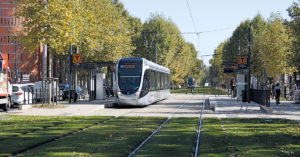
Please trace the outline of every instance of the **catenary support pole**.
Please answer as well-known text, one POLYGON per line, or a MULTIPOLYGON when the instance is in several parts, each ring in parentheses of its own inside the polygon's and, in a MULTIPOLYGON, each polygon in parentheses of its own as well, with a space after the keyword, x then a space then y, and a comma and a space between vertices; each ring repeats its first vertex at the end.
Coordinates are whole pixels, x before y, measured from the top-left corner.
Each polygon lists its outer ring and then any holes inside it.
POLYGON ((247 91, 247 98, 249 104, 250 102, 250 82, 251 78, 250 80, 251 75, 250 75, 251 73, 250 68, 251 62, 250 64, 251 60, 251 24, 248 29, 248 63, 247 61, 248 67, 248 74, 247 89, 248 93, 247 91))
POLYGON ((71 103, 71 92, 72 78, 72 45, 70 45, 69 58, 69 88, 68 95, 69 103, 71 103))

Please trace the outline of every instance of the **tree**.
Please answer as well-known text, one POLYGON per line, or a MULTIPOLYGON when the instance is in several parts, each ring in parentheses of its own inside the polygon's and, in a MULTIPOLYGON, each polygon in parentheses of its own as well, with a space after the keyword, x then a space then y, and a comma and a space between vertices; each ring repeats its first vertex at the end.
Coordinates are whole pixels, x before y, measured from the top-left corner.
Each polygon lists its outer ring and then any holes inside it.
POLYGON ((300 6, 300 0, 297 1, 299 2, 295 2, 288 8, 289 16, 290 16, 292 20, 289 24, 289 25, 291 28, 293 33, 292 33, 295 40, 293 40, 293 55, 294 53, 293 61, 293 65, 297 67, 298 67, 298 72, 300 69, 300 61, 299 63, 300 57, 300 9, 299 4, 300 6))
POLYGON ((85 58, 93 61, 97 61, 101 60, 105 61, 110 60, 115 60, 123 56, 128 56, 131 52, 133 48, 131 41, 131 33, 130 26, 127 20, 123 17, 122 12, 113 5, 110 0, 50 0, 46 1, 36 0, 17 0, 18 3, 16 11, 16 15, 20 18, 25 18, 22 22, 23 27, 21 31, 17 33, 18 38, 31 53, 42 43, 42 45, 46 43, 55 51, 51 53, 67 54, 70 44, 80 48, 81 52, 85 58))
POLYGON ((260 33, 255 36, 253 40, 256 42, 257 49, 260 51, 259 56, 261 59, 262 65, 265 69, 267 71, 268 75, 274 77, 278 74, 288 73, 294 71, 290 67, 290 60, 292 57, 291 49, 292 43, 290 39, 291 33, 290 35, 290 30, 288 29, 286 25, 283 24, 283 20, 279 14, 272 14, 270 18, 268 19, 268 23, 267 28, 260 33))
POLYGON ((186 78, 193 76, 198 76, 199 70, 194 68, 195 66, 199 65, 200 61, 197 65, 197 53, 193 45, 185 42, 177 26, 169 19, 164 18, 163 15, 151 15, 150 19, 143 24, 143 29, 141 33, 134 43, 136 44, 137 48, 133 51, 133 55, 137 57, 143 57, 155 62, 155 53, 156 49, 155 45, 157 42, 157 49, 158 63, 169 68, 171 72, 171 79, 174 84, 180 84, 184 83, 186 78), (151 46, 152 39, 153 42, 151 46))
POLYGON ((262 73, 260 72, 263 71, 265 67, 264 67, 262 55, 259 47, 260 46, 256 45, 260 43, 260 40, 257 40, 255 37, 260 35, 263 31, 266 31, 267 27, 268 24, 266 20, 262 19, 264 18, 259 14, 251 20, 251 71, 252 75, 260 76, 258 75, 262 73))

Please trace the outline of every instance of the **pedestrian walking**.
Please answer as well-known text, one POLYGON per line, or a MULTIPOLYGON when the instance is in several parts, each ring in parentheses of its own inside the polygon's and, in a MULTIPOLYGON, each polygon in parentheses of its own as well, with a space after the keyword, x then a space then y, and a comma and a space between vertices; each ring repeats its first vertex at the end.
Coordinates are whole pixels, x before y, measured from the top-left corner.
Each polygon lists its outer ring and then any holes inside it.
POLYGON ((272 83, 271 94, 272 92, 272 99, 274 99, 275 95, 275 85, 276 84, 272 83))
POLYGON ((193 95, 194 89, 194 84, 191 86, 191 91, 193 95))
POLYGON ((280 104, 280 93, 281 93, 279 84, 278 82, 274 88, 275 90, 275 95, 276 105, 280 104))

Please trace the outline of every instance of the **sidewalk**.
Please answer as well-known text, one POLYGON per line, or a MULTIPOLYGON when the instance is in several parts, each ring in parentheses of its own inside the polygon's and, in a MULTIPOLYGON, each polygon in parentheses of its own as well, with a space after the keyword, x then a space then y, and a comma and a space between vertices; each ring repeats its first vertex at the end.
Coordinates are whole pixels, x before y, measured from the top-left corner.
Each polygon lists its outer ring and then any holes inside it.
MULTIPOLYGON (((85 101, 81 101, 74 103, 75 102, 70 103, 66 101, 57 103, 60 105, 65 106, 67 107, 63 108, 48 109, 42 108, 31 108, 23 110, 13 110, 8 112, 7 114, 15 115, 13 114, 22 115, 28 115, 51 116, 86 116, 98 110, 104 109, 105 104, 106 104, 112 101, 113 100, 106 99, 108 100, 103 100, 85 101)), ((40 105, 42 104, 38 104, 36 105, 40 105)))
MULTIPOLYGON (((173 110, 176 105, 182 104, 186 102, 184 96, 180 100, 177 95, 175 95, 166 100, 161 102, 161 104, 154 104, 144 108, 105 108, 105 104, 112 103, 113 99, 107 100, 81 101, 75 103, 59 102, 60 105, 66 106, 66 108, 47 109, 35 108, 31 108, 23 110, 14 109, 8 112, 0 112, 0 115, 30 115, 53 116, 78 116, 101 115, 121 115, 132 110, 137 110, 133 114, 141 116, 149 115, 148 113, 153 113, 153 116, 159 116, 158 112, 162 111, 161 106, 165 109, 173 110)), ((260 105, 252 102, 248 104, 237 100, 226 95, 215 96, 213 95, 206 95, 206 98, 210 98, 210 103, 215 105, 215 112, 210 110, 205 110, 203 117, 237 118, 275 118, 296 120, 296 121, 300 122, 300 104, 294 104, 290 101, 283 101, 277 106, 275 105, 275 101, 271 99, 271 107, 274 111, 271 113, 267 113, 261 109, 260 105)), ((200 112, 199 106, 203 99, 203 95, 199 95, 200 97, 196 99, 198 103, 194 103, 190 105, 185 114, 188 116, 192 116, 195 111, 200 112)), ((185 96, 187 95, 180 95, 185 96)))
POLYGON ((291 101, 282 101, 280 102, 282 103, 277 106, 275 105, 275 101, 271 99, 271 107, 274 111, 271 113, 267 113, 261 109, 260 105, 253 102, 249 103, 241 102, 242 101, 237 101, 236 98, 232 98, 224 95, 220 96, 210 96, 209 95, 210 103, 215 105, 215 112, 207 111, 204 115, 204 117, 210 117, 231 118, 273 118, 288 119, 295 120, 299 122, 300 122, 300 104, 295 104, 291 101))

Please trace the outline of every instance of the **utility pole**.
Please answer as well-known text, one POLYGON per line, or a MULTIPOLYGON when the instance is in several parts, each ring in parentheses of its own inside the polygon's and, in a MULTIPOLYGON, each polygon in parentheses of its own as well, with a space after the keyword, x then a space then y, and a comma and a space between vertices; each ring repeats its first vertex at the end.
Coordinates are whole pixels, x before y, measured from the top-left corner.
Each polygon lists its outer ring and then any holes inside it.
POLYGON ((250 67, 251 57, 250 59, 251 55, 251 24, 248 29, 248 60, 247 64, 248 68, 248 74, 247 89, 247 99, 249 104, 250 102, 250 84, 251 78, 249 77, 251 77, 250 73, 251 75, 250 70, 251 70, 250 67))
POLYGON ((68 57, 69 55, 69 89, 68 94, 69 98, 68 96, 69 99, 69 103, 71 103, 71 93, 72 79, 72 45, 70 45, 70 49, 69 53, 68 57))
MULTIPOLYGON (((75 100, 75 95, 78 95, 77 94, 77 66, 75 66, 75 70, 74 83, 74 91, 75 93, 74 98, 74 102, 78 100, 76 100, 77 98, 75 100)), ((78 52, 79 50, 78 46, 77 48, 76 46, 76 54, 80 53, 78 52)), ((78 96, 76 96, 76 97, 77 97, 78 96)))
POLYGON ((155 63, 157 63, 157 42, 156 40, 156 44, 155 57, 155 63))
MULTIPOLYGON (((47 77, 47 43, 44 43, 43 48, 43 76, 42 74, 43 78, 45 78, 47 77)), ((47 11, 47 0, 43 0, 45 4, 45 8, 47 11)))
POLYGON ((240 39, 238 42, 238 55, 241 55, 240 48, 240 39))

